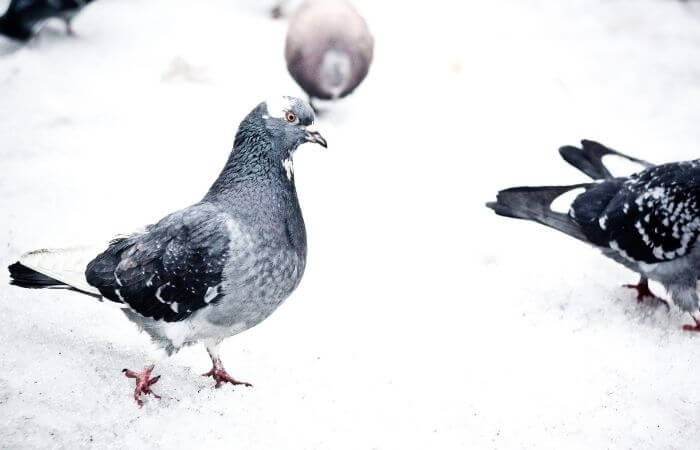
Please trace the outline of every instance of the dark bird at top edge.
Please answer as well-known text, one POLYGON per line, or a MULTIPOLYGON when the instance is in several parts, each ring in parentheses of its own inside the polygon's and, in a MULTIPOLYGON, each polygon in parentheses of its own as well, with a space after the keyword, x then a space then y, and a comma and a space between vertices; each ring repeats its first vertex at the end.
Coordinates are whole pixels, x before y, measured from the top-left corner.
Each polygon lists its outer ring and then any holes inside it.
POLYGON ((74 17, 89 3, 94 0, 11 0, 6 12, 0 18, 0 34, 12 39, 20 41, 27 41, 33 36, 44 21, 53 18, 58 18, 63 20, 66 26, 66 32, 70 35, 74 34, 71 24, 74 17))

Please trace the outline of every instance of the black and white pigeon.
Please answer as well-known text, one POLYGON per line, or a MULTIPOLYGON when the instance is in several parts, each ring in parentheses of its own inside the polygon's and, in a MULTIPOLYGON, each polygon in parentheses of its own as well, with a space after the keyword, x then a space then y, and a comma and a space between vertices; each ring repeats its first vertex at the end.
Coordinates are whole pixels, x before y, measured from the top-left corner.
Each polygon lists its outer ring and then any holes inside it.
POLYGON ((0 19, 0 33, 10 38, 21 41, 27 41, 33 36, 39 26, 45 21, 52 18, 59 18, 63 20, 66 26, 66 32, 70 35, 74 34, 71 24, 73 19, 91 0, 11 0, 6 12, 0 19))
MULTIPOLYGON (((580 148, 572 146, 565 146, 560 148, 559 152, 563 159, 571 165, 594 180, 610 179, 615 178, 612 171, 608 168, 603 159, 605 156, 614 156, 633 164, 640 170, 652 167, 656 165, 645 161, 619 152, 594 141, 587 140, 583 140, 580 148)), ((648 280, 644 275, 640 275, 640 281, 636 284, 624 284, 623 287, 633 289, 637 291, 637 300, 640 304, 647 298, 663 303, 668 307, 668 303, 660 297, 656 296, 649 287, 648 280)))
POLYGON ((624 155, 592 141, 583 141, 581 149, 569 146, 560 148, 561 155, 573 165, 597 180, 593 182, 564 186, 516 187, 500 191, 495 202, 486 203, 488 207, 503 216, 533 221, 550 227, 598 248, 603 254, 639 274, 642 278, 637 288, 640 295, 652 295, 646 284, 647 279, 657 280, 667 289, 676 305, 693 317, 696 325, 682 327, 690 331, 700 331, 700 308, 696 285, 700 272, 700 245, 695 245, 700 233, 700 160, 653 165, 644 161, 624 155), (627 177, 614 177, 602 163, 602 156, 615 154, 648 168, 627 177), (551 205, 559 196, 577 189, 584 190, 572 200, 568 213, 553 212, 551 205))
POLYGON ((373 57, 374 40, 364 19, 357 11, 352 4, 345 0, 308 0, 301 4, 291 18, 286 41, 285 55, 288 71, 294 79, 308 95, 310 104, 313 99, 334 100, 347 96, 361 83, 368 73, 373 57))
MULTIPOLYGON (((236 134, 233 149, 221 173, 201 201, 167 216, 139 232, 114 239, 109 245, 98 250, 87 248, 56 250, 39 250, 25 254, 9 268, 13 285, 30 288, 65 288, 121 304, 127 317, 148 333, 156 344, 170 354, 187 345, 204 342, 212 361, 212 370, 204 375, 213 376, 218 388, 222 383, 243 384, 226 373, 217 350, 223 339, 251 328, 267 318, 297 287, 304 272, 307 251, 305 227, 297 197, 293 169, 293 155, 298 146, 307 142, 327 146, 325 139, 311 128, 315 115, 307 103, 297 98, 283 97, 258 104, 242 121, 236 134)), ((158 378, 150 378, 154 366, 148 365, 142 373, 123 369, 127 376, 136 379, 135 400, 142 405, 141 394, 152 394, 151 386, 158 378)))

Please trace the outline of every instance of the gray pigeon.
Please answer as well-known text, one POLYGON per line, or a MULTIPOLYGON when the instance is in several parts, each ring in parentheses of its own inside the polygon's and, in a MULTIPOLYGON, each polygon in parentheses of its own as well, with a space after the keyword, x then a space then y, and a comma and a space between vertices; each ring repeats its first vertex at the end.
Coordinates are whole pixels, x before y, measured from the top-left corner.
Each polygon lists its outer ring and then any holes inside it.
POLYGON ((365 21, 351 4, 344 0, 306 0, 297 10, 291 19, 286 40, 285 56, 289 73, 308 95, 310 100, 315 99, 331 100, 344 97, 352 92, 366 76, 372 61, 374 44, 372 36, 365 21))
MULTIPOLYGON (((221 173, 202 200, 193 205, 169 215, 139 232, 118 238, 98 250, 87 248, 56 250, 39 250, 23 255, 18 262, 9 267, 13 285, 30 288, 65 288, 121 304, 127 317, 150 335, 154 342, 170 354, 187 345, 204 342, 213 364, 212 370, 205 375, 213 377, 218 388, 222 383, 242 384, 227 373, 218 354, 218 347, 222 340, 255 326, 269 316, 297 287, 304 271, 307 251, 305 227, 296 193, 292 163, 293 153, 301 143, 309 142, 327 146, 326 141, 319 133, 310 129, 315 115, 307 103, 297 98, 283 97, 259 104, 240 124, 230 156, 221 173)), ((151 387, 159 378, 151 378, 152 365, 140 373, 124 369, 126 376, 136 379, 135 400, 142 405, 141 394, 153 394, 151 387)))
POLYGON ((648 168, 627 177, 612 177, 602 163, 602 156, 609 154, 623 155, 592 141, 582 141, 582 149, 567 146, 559 150, 563 157, 598 181, 566 186, 516 187, 500 191, 495 202, 491 202, 486 205, 502 216, 533 221, 555 229, 597 248, 606 256, 641 275, 641 284, 636 286, 640 295, 652 295, 644 290, 647 278, 658 281, 668 290, 674 303, 692 316, 697 325, 682 327, 690 331, 700 331, 700 306, 696 286, 700 271, 700 246, 696 243, 700 235, 700 160, 669 163, 656 166, 641 160, 626 157, 648 168), (553 211, 551 206, 555 199, 566 193, 577 189, 585 190, 575 197, 567 214, 553 211))

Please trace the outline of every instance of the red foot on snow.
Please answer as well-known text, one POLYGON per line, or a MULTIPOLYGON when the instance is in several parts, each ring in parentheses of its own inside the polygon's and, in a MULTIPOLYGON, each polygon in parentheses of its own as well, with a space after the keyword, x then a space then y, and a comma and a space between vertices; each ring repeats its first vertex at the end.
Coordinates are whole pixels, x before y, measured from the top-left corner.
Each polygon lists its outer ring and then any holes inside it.
POLYGON ((700 321, 696 318, 693 315, 693 320, 695 321, 695 325, 683 325, 682 328, 685 331, 696 332, 700 332, 700 321))
POLYGON ((659 303, 663 303, 667 308, 667 309, 671 309, 667 301, 657 296, 650 290, 647 279, 641 279, 638 284, 627 284, 623 285, 623 287, 636 290, 637 292, 637 299, 638 303, 642 303, 646 297, 659 303))
POLYGON ((151 372, 155 369, 153 365, 147 367, 140 373, 125 369, 122 371, 127 378, 136 378, 136 386, 134 392, 134 398, 140 408, 143 404, 141 397, 142 394, 150 394, 158 399, 162 398, 151 390, 151 386, 159 380, 160 375, 150 379, 151 372))
POLYGON ((236 380, 227 373, 222 364, 220 360, 216 360, 211 370, 202 376, 211 376, 216 381, 215 388, 219 388, 224 383, 230 383, 233 385, 244 385, 250 387, 254 386, 249 383, 236 380))

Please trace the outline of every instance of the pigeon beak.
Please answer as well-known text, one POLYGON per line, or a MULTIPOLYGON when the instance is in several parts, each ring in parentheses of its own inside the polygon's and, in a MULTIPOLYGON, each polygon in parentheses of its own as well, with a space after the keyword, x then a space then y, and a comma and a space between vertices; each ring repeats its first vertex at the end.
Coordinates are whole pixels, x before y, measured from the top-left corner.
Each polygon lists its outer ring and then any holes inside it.
POLYGON ((305 142, 314 143, 318 144, 327 149, 327 142, 323 136, 319 132, 314 130, 306 129, 305 132, 305 142))

